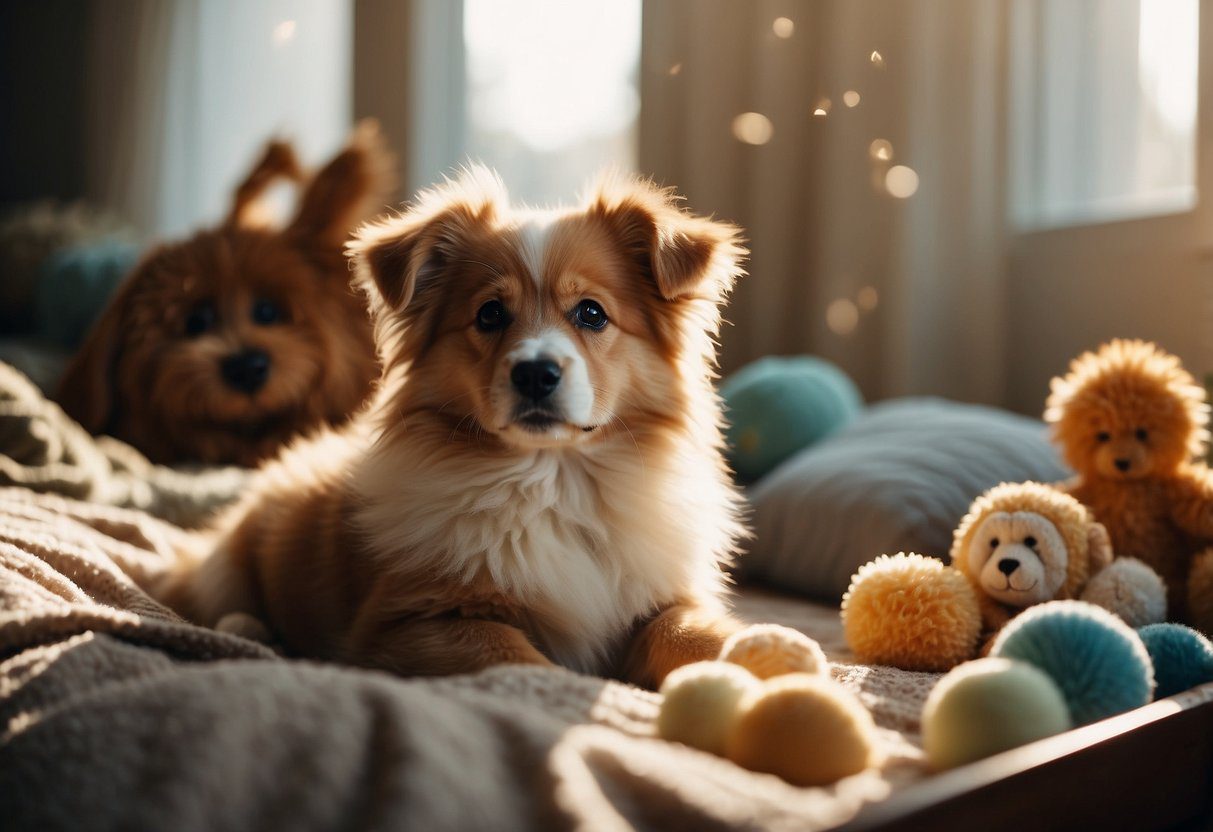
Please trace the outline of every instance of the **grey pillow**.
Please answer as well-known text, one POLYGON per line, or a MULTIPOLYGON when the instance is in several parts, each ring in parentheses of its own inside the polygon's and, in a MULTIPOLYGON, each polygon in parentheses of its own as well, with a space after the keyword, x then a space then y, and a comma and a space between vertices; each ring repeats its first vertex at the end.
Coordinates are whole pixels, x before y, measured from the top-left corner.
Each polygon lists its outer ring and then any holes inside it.
POLYGON ((1048 440, 1043 422, 996 409, 929 398, 898 399, 872 407, 850 426, 794 456, 749 490, 755 536, 739 564, 739 576, 833 601, 845 592, 853 572, 879 554, 903 551, 946 557, 954 529, 978 494, 1004 481, 1057 481, 1068 474, 1048 440))

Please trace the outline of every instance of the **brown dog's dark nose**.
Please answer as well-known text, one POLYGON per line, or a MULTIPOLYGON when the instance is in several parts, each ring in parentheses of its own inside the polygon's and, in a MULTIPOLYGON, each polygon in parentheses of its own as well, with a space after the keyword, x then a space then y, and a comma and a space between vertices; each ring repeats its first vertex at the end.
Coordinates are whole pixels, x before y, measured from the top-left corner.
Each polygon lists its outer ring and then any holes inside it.
POLYGON ((561 378, 561 369, 554 361, 547 359, 523 361, 516 364, 511 371, 511 380, 516 390, 525 397, 534 401, 539 401, 551 395, 559 385, 561 378))
POLYGON ((1009 558, 1005 558, 998 561, 997 567, 1000 572, 1008 577, 1018 569, 1020 564, 1018 560, 1009 558))
POLYGON ((225 357, 221 362, 221 370, 224 380, 228 386, 242 393, 253 394, 263 386, 268 378, 271 364, 270 356, 262 350, 249 348, 225 357))
POLYGON ((1115 466, 1119 471, 1124 472, 1128 471, 1131 465, 1130 459, 1119 458, 1114 461, 1115 466))

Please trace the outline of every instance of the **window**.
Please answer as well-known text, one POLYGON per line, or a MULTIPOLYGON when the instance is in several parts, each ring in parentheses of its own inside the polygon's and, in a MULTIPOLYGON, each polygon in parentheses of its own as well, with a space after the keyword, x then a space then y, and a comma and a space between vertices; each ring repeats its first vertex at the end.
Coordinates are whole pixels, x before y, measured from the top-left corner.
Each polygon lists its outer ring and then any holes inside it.
POLYGON ((1196 205, 1195 150, 1198 60, 1198 0, 1024 0, 1012 5, 1011 72, 1011 215, 1021 229, 1045 228, 1186 211, 1196 205))
POLYGON ((539 204, 569 199, 598 169, 610 166, 631 169, 635 164, 635 130, 639 104, 640 0, 513 0, 465 0, 463 22, 466 80, 466 154, 499 170, 514 197, 539 204))

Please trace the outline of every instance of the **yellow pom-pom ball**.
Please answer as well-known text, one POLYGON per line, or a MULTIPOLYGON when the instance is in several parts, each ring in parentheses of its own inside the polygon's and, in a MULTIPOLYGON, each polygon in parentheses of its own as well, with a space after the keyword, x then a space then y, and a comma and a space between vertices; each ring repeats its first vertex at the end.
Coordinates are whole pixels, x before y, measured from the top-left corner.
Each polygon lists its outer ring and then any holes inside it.
POLYGON ((797 673, 777 677, 761 684, 743 697, 727 741, 726 751, 729 759, 748 769, 775 774, 795 785, 805 786, 829 784, 879 763, 872 717, 853 695, 836 683, 821 676, 797 673))
POLYGON ((922 720, 924 749, 932 766, 941 769, 964 764, 1068 730, 1071 726, 1071 720, 1063 694, 1049 676, 1029 663, 999 658, 984 658, 962 664, 951 671, 933 688, 924 706, 922 720))
POLYGON ((703 661, 680 667, 667 676, 660 690, 663 698, 656 724, 658 735, 667 740, 679 742, 719 755, 723 755, 727 736, 731 729, 740 700, 759 683, 746 669, 734 664, 716 661, 703 661))
POLYGON ((977 593, 964 575, 936 559, 914 554, 900 553, 894 556, 883 555, 858 569, 843 600, 841 613, 847 642, 860 660, 867 663, 889 665, 908 670, 943 671, 975 656, 982 625, 977 593))
POLYGON ((811 638, 793 629, 775 624, 760 624, 747 627, 732 636, 725 642, 720 655, 720 660, 741 665, 758 678, 765 679, 791 673, 827 674, 829 668, 827 660, 820 646, 811 638))

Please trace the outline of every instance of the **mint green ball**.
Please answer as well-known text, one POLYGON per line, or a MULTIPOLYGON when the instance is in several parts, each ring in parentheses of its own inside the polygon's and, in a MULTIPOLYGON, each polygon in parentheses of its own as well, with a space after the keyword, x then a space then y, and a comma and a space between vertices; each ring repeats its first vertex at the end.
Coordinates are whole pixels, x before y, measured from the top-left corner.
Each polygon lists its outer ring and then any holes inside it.
POLYGON ((1071 726, 1069 713, 1062 693, 1048 675, 1029 664, 998 658, 983 658, 960 665, 945 675, 930 693, 923 708, 922 723, 924 749, 932 768, 946 769, 972 762, 1068 730, 1071 726))
POLYGON ((853 381, 837 366, 818 358, 799 356, 795 357, 767 357, 751 363, 725 380, 719 388, 727 416, 726 437, 729 461, 742 483, 755 482, 790 457, 852 422, 863 408, 863 399, 853 381))
POLYGON ((1000 631, 991 649, 991 655, 1028 662, 1048 674, 1063 693, 1074 724, 1085 725, 1145 705, 1151 701, 1155 685, 1153 665, 1145 645, 1137 633, 1115 615, 1090 603, 1072 600, 1050 601, 1030 608, 1015 618, 1000 631))

